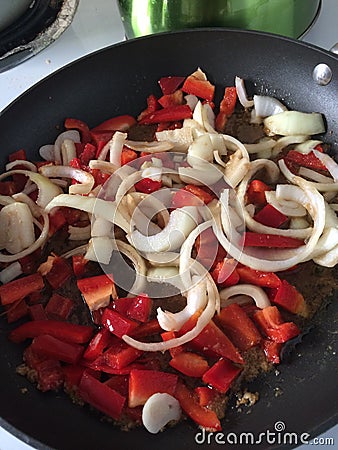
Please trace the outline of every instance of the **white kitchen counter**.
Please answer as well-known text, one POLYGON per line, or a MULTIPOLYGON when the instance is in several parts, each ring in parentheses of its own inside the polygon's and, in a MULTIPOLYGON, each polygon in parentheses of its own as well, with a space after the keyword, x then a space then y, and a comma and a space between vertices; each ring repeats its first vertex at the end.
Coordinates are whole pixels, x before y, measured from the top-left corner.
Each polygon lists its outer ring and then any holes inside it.
MULTIPOLYGON (((57 41, 29 60, 18 66, 6 72, 0 74, 0 112, 17 97, 38 81, 74 60, 94 51, 124 40, 124 33, 121 21, 119 17, 115 0, 80 0, 79 7, 72 24, 57 41)), ((322 9, 314 25, 302 39, 306 41, 328 49, 338 41, 338 29, 337 25, 338 11, 338 0, 322 0, 322 9)), ((27 450, 31 448, 8 433, 0 427, 0 450, 27 450)), ((335 438, 335 446, 320 445, 320 448, 338 448, 338 425, 320 437, 335 438)))

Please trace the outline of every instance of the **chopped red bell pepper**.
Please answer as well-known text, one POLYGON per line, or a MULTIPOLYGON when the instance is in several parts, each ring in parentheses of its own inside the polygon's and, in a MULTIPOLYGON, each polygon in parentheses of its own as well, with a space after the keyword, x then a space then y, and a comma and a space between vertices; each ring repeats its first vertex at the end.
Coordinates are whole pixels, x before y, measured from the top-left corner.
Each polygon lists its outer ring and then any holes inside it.
POLYGON ((22 270, 24 274, 31 274, 37 270, 40 258, 42 253, 41 248, 38 249, 32 253, 23 257, 18 260, 20 264, 22 270))
POLYGON ((121 164, 122 166, 129 163, 134 160, 138 157, 137 153, 133 150, 126 148, 125 147, 122 151, 121 156, 121 164))
MULTIPOLYGON (((172 331, 168 331, 161 333, 161 336, 163 341, 167 341, 172 339, 177 338, 177 336, 176 332, 172 331)), ((172 358, 173 358, 178 354, 184 351, 184 346, 182 345, 180 345, 169 349, 169 352, 172 358)))
POLYGON ((282 343, 286 342, 294 337, 298 336, 300 332, 299 328, 292 322, 284 322, 282 317, 277 307, 275 306, 270 306, 258 311, 253 315, 253 318, 259 327, 265 334, 269 338, 274 341, 278 343, 282 343))
POLYGON ((210 192, 207 188, 203 188, 203 187, 190 184, 187 184, 184 188, 184 189, 200 199, 205 204, 209 204, 215 197, 212 192, 210 192))
POLYGON ((80 132, 81 136, 81 141, 84 145, 85 144, 91 141, 91 136, 90 131, 88 125, 84 122, 78 119, 70 118, 66 118, 65 123, 64 121, 64 126, 67 130, 72 129, 78 130, 80 132))
POLYGON ((134 125, 136 124, 136 122, 135 118, 129 115, 121 115, 109 119, 103 122, 92 129, 91 128, 91 132, 104 131, 126 131, 134 125))
POLYGON ((98 359, 94 361, 94 365, 100 364, 102 363, 114 369, 122 369, 130 364, 140 357, 144 352, 130 346, 123 341, 119 341, 113 343, 98 359))
POLYGON ((215 412, 200 405, 196 396, 195 392, 190 390, 180 379, 177 384, 176 389, 174 394, 175 398, 179 401, 180 405, 183 410, 194 422, 203 427, 211 431, 221 431, 221 425, 219 420, 215 412))
POLYGON ((271 189, 268 185, 261 181, 257 179, 255 179, 251 181, 249 185, 246 193, 247 197, 247 203, 261 206, 266 205, 267 201, 266 200, 265 192, 267 191, 271 191, 271 189))
POLYGON ((41 291, 44 287, 44 282, 42 276, 38 273, 34 273, 34 274, 23 277, 9 282, 1 286, 0 287, 0 299, 2 305, 8 305, 22 299, 32 293, 36 291, 41 291))
POLYGON ((8 160, 9 162, 13 162, 17 160, 27 160, 26 151, 23 149, 21 149, 12 153, 8 156, 8 160))
POLYGON ((215 388, 222 393, 226 393, 230 387, 232 382, 234 381, 241 371, 241 369, 237 367, 228 360, 220 359, 204 374, 202 378, 203 382, 215 388))
POLYGON ((48 235, 51 236, 53 235, 64 226, 65 226, 67 222, 65 216, 63 212, 63 209, 59 208, 54 208, 49 215, 49 220, 50 222, 48 235))
POLYGON ((195 246, 197 254, 197 260, 202 263, 205 267, 210 268, 215 268, 218 262, 223 261, 226 256, 226 253, 222 246, 220 246, 216 237, 211 228, 208 228, 201 233, 198 237, 195 242, 195 246))
POLYGON ((226 114, 228 117, 232 115, 234 111, 236 105, 237 99, 237 92, 236 87, 232 86, 230 87, 226 87, 224 93, 223 97, 220 103, 220 111, 226 114))
POLYGON ((83 256, 85 255, 73 255, 72 258, 72 266, 74 274, 77 277, 79 277, 85 274, 86 268, 89 261, 83 256))
POLYGON ((39 364, 36 368, 37 376, 37 380, 38 384, 37 385, 38 389, 44 392, 52 390, 57 390, 62 387, 64 380, 64 375, 59 361, 51 359, 46 359, 39 364))
POLYGON ((278 288, 282 283, 279 277, 275 273, 271 272, 265 272, 257 270, 251 268, 246 266, 242 266, 238 265, 236 269, 239 275, 241 283, 245 283, 252 284, 257 286, 273 288, 278 288))
POLYGON ((33 339, 31 346, 32 350, 39 355, 45 356, 51 359, 53 359, 71 364, 77 364, 82 356, 84 350, 83 346, 79 344, 69 343, 49 335, 39 335, 33 339))
POLYGON ((264 208, 254 215, 254 220, 255 220, 260 223, 269 227, 279 228, 281 226, 287 222, 289 218, 285 215, 279 211, 273 206, 271 204, 267 204, 264 208))
MULTIPOLYGON (((24 189, 26 182, 28 178, 25 175, 21 174, 14 174, 12 177, 15 187, 15 192, 20 192, 24 189)), ((21 149, 17 151, 10 154, 8 158, 9 162, 13 162, 17 160, 27 160, 26 153, 24 149, 21 149)), ((17 165, 14 169, 26 169, 26 167, 21 165, 17 165)))
POLYGON ((42 335, 47 334, 63 340, 66 342, 81 344, 88 342, 91 338, 93 333, 93 329, 91 326, 79 325, 66 322, 51 320, 37 320, 27 322, 17 327, 9 333, 9 340, 16 343, 20 343, 29 338, 33 338, 42 335))
POLYGON ((259 344, 261 340, 261 336, 253 322, 241 307, 237 304, 233 303, 221 309, 220 313, 217 317, 217 321, 221 326, 229 337, 239 350, 244 351, 248 350, 250 348, 259 344))
POLYGON ((67 297, 62 296, 55 292, 51 297, 48 302, 45 308, 45 311, 48 317, 48 318, 58 320, 67 320, 67 319, 74 308, 74 301, 67 297))
POLYGON ((240 277, 236 268, 237 263, 234 259, 228 258, 224 258, 224 260, 217 263, 211 273, 211 275, 217 285, 221 287, 227 287, 235 285, 239 282, 240 277))
POLYGON ((81 379, 79 386, 79 392, 84 401, 88 403, 100 411, 116 420, 120 418, 126 399, 126 398, 116 391, 98 380, 85 371, 81 379))
POLYGON ((40 265, 39 269, 38 269, 41 274, 46 277, 47 280, 53 289, 58 289, 65 284, 66 281, 72 276, 73 272, 71 267, 65 258, 62 258, 58 256, 49 256, 46 262, 40 265))
POLYGON ((158 99, 159 104, 164 108, 173 106, 178 105, 182 105, 183 103, 183 93, 181 90, 177 90, 173 93, 164 95, 158 99))
POLYGON ((162 187, 162 181, 160 180, 154 180, 150 178, 143 178, 134 185, 136 191, 144 193, 149 194, 158 190, 162 187))
POLYGON ((63 365, 62 369, 64 376, 64 384, 66 388, 71 389, 79 386, 82 376, 85 370, 91 370, 79 365, 63 365))
POLYGON ((126 317, 114 310, 109 308, 105 308, 103 312, 101 321, 103 326, 107 328, 111 333, 120 338, 124 335, 129 335, 138 325, 138 323, 126 317))
POLYGON ((175 76, 169 76, 167 77, 162 77, 158 82, 162 91, 164 95, 172 94, 173 93, 178 89, 185 79, 185 77, 175 76))
POLYGON ((43 355, 39 355, 35 352, 32 349, 31 345, 27 346, 29 347, 26 347, 23 353, 23 360, 28 367, 32 369, 37 370, 40 363, 45 361, 49 358, 43 355))
POLYGON ((47 315, 43 306, 41 303, 37 303, 39 304, 34 304, 28 307, 28 311, 31 318, 31 320, 47 320, 47 315))
POLYGON ((262 347, 265 355, 268 361, 274 364, 279 364, 280 362, 280 353, 282 346, 282 344, 276 342, 269 339, 264 339, 262 342, 262 347))
MULTIPOLYGON (((96 151, 95 158, 97 159, 101 153, 102 150, 107 143, 112 139, 114 132, 114 131, 103 130, 101 131, 95 131, 91 130, 90 132, 91 136, 91 139, 93 143, 96 147, 96 151)), ((79 155, 82 154, 80 150, 79 155)))
POLYGON ((178 353, 173 356, 169 363, 170 366, 187 376, 200 378, 209 369, 209 365, 207 360, 202 356, 192 352, 183 351, 178 353))
POLYGON ((136 370, 138 369, 130 371, 129 384, 129 407, 133 407, 145 404, 145 403, 149 397, 156 393, 167 393, 173 396, 177 384, 178 376, 174 374, 155 370, 136 370))
POLYGON ((306 154, 301 153, 295 150, 290 150, 285 157, 286 164, 287 163, 296 164, 300 166, 306 167, 314 170, 327 171, 327 169, 325 165, 318 159, 312 151, 310 153, 306 154))
POLYGON ((103 352, 105 350, 111 345, 114 340, 113 335, 105 328, 101 328, 95 335, 91 340, 88 345, 83 355, 84 359, 92 361, 99 357, 103 352))
POLYGON ((17 192, 17 190, 14 181, 1 181, 0 184, 0 195, 4 195, 11 196, 17 192))
POLYGON ((128 317, 128 311, 132 304, 134 298, 132 297, 124 297, 120 298, 116 298, 111 304, 110 307, 119 313, 125 316, 126 317, 128 317))
POLYGON ((29 310, 26 302, 25 299, 21 299, 23 300, 18 300, 18 301, 9 305, 5 306, 6 312, 6 318, 8 323, 12 323, 26 316, 29 310))
POLYGON ((171 206, 172 209, 181 208, 187 206, 203 206, 203 201, 199 197, 188 191, 184 188, 180 188, 182 189, 177 190, 172 197, 171 206))
POLYGON ((309 312, 308 307, 303 296, 296 288, 285 280, 282 280, 281 284, 274 289, 270 289, 269 296, 270 300, 277 305, 282 307, 288 311, 292 313, 307 317, 309 312))
POLYGON ((126 397, 128 396, 129 388, 129 379, 128 375, 113 375, 103 384, 105 384, 119 393, 123 396, 126 397))
POLYGON ((195 391, 198 396, 199 400, 199 403, 201 406, 208 407, 213 404, 213 403, 218 396, 219 395, 217 391, 214 388, 205 386, 200 386, 195 388, 195 391))
POLYGON ((215 86, 207 80, 203 80, 199 79, 193 75, 189 75, 185 80, 182 87, 182 91, 188 94, 196 95, 198 97, 209 101, 213 101, 215 90, 215 86))
POLYGON ((280 248, 297 248, 304 245, 304 241, 300 239, 284 236, 271 234, 258 233, 247 231, 243 235, 242 244, 247 247, 257 247, 280 248))
POLYGON ((140 322, 147 322, 149 318, 152 308, 152 300, 147 294, 141 294, 136 297, 132 298, 132 301, 128 309, 127 314, 131 319, 136 320, 140 322))
POLYGON ((114 281, 111 275, 102 274, 104 275, 93 276, 95 277, 84 278, 77 280, 77 285, 83 296, 90 310, 94 310, 98 309, 103 306, 107 306, 110 300, 110 296, 117 298, 114 281))
POLYGON ((193 339, 189 344, 190 345, 198 350, 202 353, 207 355, 216 356, 221 356, 239 364, 243 364, 244 361, 238 350, 230 340, 220 328, 211 320, 198 336, 193 339))
POLYGON ((159 324, 157 319, 155 318, 145 323, 142 323, 132 330, 131 329, 130 336, 131 336, 136 339, 140 339, 140 338, 149 336, 161 333, 163 331, 159 324))
POLYGON ((138 121, 140 121, 156 111, 160 109, 161 109, 161 105, 159 104, 157 99, 155 95, 152 94, 147 97, 147 108, 141 112, 137 118, 138 121))
POLYGON ((95 158, 97 150, 96 146, 88 142, 89 143, 86 143, 84 148, 79 157, 81 165, 86 166, 88 166, 90 161, 95 158))
POLYGON ((192 118, 192 111, 188 105, 179 105, 175 106, 172 106, 161 109, 147 115, 138 122, 141 124, 154 124, 164 122, 173 122, 186 119, 188 118, 192 118))

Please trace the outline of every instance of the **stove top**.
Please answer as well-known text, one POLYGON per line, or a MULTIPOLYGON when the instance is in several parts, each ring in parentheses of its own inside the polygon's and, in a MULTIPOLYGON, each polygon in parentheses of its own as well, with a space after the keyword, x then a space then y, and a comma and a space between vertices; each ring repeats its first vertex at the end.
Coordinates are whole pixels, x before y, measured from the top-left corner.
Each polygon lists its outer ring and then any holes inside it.
MULTIPOLYGON (((70 62, 94 51, 124 40, 124 32, 115 0, 81 0, 71 25, 64 31, 62 35, 32 58, 17 66, 0 74, 0 112, 16 98, 37 82, 70 62)), ((337 20, 338 14, 338 0, 322 0, 322 6, 316 19, 308 31, 302 36, 302 40, 311 43, 328 50, 338 42, 337 20)), ((0 427, 0 450, 33 450, 30 446, 17 439, 0 427)), ((338 425, 321 436, 317 444, 322 444, 326 438, 333 438, 338 444, 338 425)), ((335 448, 333 443, 330 448, 335 448)))

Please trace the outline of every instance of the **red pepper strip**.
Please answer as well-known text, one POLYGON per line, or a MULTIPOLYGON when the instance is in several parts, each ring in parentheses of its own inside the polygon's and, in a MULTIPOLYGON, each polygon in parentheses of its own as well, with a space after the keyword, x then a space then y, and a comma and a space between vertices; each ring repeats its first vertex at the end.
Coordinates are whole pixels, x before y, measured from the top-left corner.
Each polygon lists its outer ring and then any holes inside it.
POLYGON ((72 323, 52 320, 37 320, 24 323, 9 333, 9 340, 15 343, 20 343, 29 338, 33 338, 41 335, 46 334, 70 343, 82 344, 88 342, 92 336, 93 332, 93 328, 89 326, 73 324, 72 323))
POLYGON ((53 359, 71 364, 77 364, 81 357, 84 350, 83 346, 79 344, 69 343, 49 335, 39 335, 33 339, 31 346, 32 351, 36 353, 47 357, 53 359))
POLYGON ((202 263, 205 267, 210 268, 215 268, 218 262, 223 261, 226 255, 226 253, 222 246, 219 245, 215 235, 210 227, 207 230, 203 231, 197 239, 196 238, 195 246, 197 253, 197 260, 202 263))
POLYGON ((192 111, 188 105, 179 105, 177 106, 173 106, 161 109, 150 114, 146 116, 139 121, 140 124, 154 124, 162 122, 172 122, 181 120, 189 118, 192 118, 192 111))
POLYGON ((122 369, 126 367, 133 362, 143 354, 143 351, 138 350, 119 340, 112 345, 100 356, 92 363, 100 365, 102 363, 114 369, 122 369))
MULTIPOLYGON (((173 339, 177 337, 176 333, 173 331, 168 331, 161 333, 161 336, 163 341, 167 341, 171 339, 173 339)), ((173 358, 178 354, 184 351, 184 346, 182 345, 180 345, 169 349, 169 352, 172 358, 173 358)))
POLYGON ((87 347, 83 355, 84 359, 92 361, 99 357, 103 352, 106 349, 111 345, 114 340, 113 336, 106 328, 102 328, 102 329, 98 331, 96 335, 92 338, 87 347))
POLYGON ((174 93, 163 95, 158 101, 160 105, 164 108, 177 105, 182 105, 183 103, 183 92, 180 90, 176 90, 174 93))
POLYGON ((112 276, 105 274, 87 278, 84 278, 77 280, 77 285, 90 309, 93 310, 97 309, 102 306, 102 302, 106 302, 108 297, 113 296, 113 299, 117 297, 114 282, 112 276))
POLYGON ((108 329, 111 333, 120 338, 124 335, 129 335, 131 331, 137 327, 138 323, 128 318, 109 308, 105 308, 103 312, 102 319, 102 325, 108 329))
POLYGON ((284 322, 280 313, 276 306, 270 306, 256 312, 253 316, 254 320, 265 334, 268 337, 272 340, 278 343, 282 343, 286 342, 296 336, 300 334, 299 328, 292 322, 284 322))
POLYGON ((271 234, 267 234, 251 232, 248 231, 243 234, 243 240, 242 245, 250 247, 257 247, 280 248, 297 248, 304 245, 304 241, 299 239, 285 236, 271 234))
POLYGON ((86 143, 84 148, 82 152, 81 152, 79 156, 80 162, 83 166, 88 166, 89 162, 93 159, 95 159, 97 148, 96 150, 96 146, 90 143, 86 143))
POLYGON ((147 108, 141 112, 137 118, 138 122, 139 121, 153 113, 161 108, 161 106, 158 102, 157 97, 156 99, 155 95, 152 94, 148 96, 147 101, 147 108))
POLYGON ((275 273, 271 272, 265 272, 253 269, 249 267, 245 266, 240 266, 238 265, 236 269, 242 283, 252 284, 257 286, 273 288, 278 288, 282 283, 279 277, 275 273))
POLYGON ((250 348, 259 344, 261 340, 261 336, 253 322, 239 305, 235 303, 233 303, 221 309, 220 313, 217 317, 217 323, 219 323, 231 340, 239 350, 244 351, 248 350, 250 348))
POLYGON ((177 190, 172 197, 171 206, 171 208, 180 208, 186 206, 203 206, 203 200, 199 197, 188 191, 184 188, 180 188, 182 189, 177 190))
POLYGON ((84 255, 73 255, 72 258, 72 266, 74 274, 77 277, 84 275, 87 265, 89 261, 86 259, 85 259, 84 255))
POLYGON ((208 204, 216 197, 210 193, 207 189, 202 187, 189 184, 184 187, 184 189, 200 199, 204 204, 208 204))
POLYGON ((144 193, 149 194, 158 190, 162 187, 162 181, 152 180, 154 179, 148 178, 143 178, 134 185, 136 191, 144 193))
POLYGON ((211 275, 217 285, 221 287, 227 287, 235 285, 239 282, 240 277, 236 268, 237 262, 232 259, 224 258, 224 260, 217 263, 213 270, 212 269, 211 275))
POLYGON ((136 122, 135 118, 129 115, 121 115, 109 119, 103 122, 95 127, 91 129, 91 132, 104 131, 126 131, 131 127, 136 124, 136 122))
POLYGON ((80 132, 81 136, 81 144, 85 144, 91 141, 91 136, 90 131, 88 125, 84 122, 78 119, 70 118, 66 118, 65 123, 64 121, 64 126, 67 130, 72 129, 78 130, 80 132))
POLYGON ((48 317, 48 318, 58 320, 67 320, 70 314, 74 308, 74 301, 57 293, 54 293, 48 302, 45 308, 45 311, 48 317))
POLYGON ((234 362, 241 364, 243 364, 244 360, 235 346, 219 327, 211 320, 207 326, 202 330, 203 331, 188 344, 197 349, 200 352, 207 355, 216 356, 220 356, 229 359, 234 362))
POLYGON ((142 323, 132 330, 131 329, 130 336, 131 336, 136 339, 140 339, 140 338, 149 336, 161 333, 163 331, 159 324, 157 319, 155 318, 146 323, 142 323))
MULTIPOLYGON (((114 131, 94 131, 92 130, 90 131, 92 143, 96 145, 96 150, 95 159, 97 159, 101 153, 101 152, 103 148, 111 139, 114 133, 114 131)), ((81 152, 78 153, 81 154, 81 152)))
POLYGON ((129 407, 133 407, 146 404, 145 403, 149 397, 156 393, 167 393, 173 396, 177 384, 178 376, 174 374, 155 370, 139 370, 135 369, 130 372, 129 383, 129 401, 128 403, 129 407))
POLYGON ((271 289, 269 296, 270 300, 274 303, 292 313, 307 317, 309 312, 308 307, 302 294, 295 287, 290 284, 285 280, 282 280, 281 284, 275 289, 271 289))
POLYGON ((105 414, 115 419, 119 419, 123 409, 126 399, 125 397, 107 385, 99 381, 85 371, 81 379, 79 386, 79 392, 83 400, 105 414))
POLYGON ((24 299, 22 299, 5 307, 6 311, 6 318, 8 323, 12 323, 18 320, 27 315, 28 311, 29 311, 26 303, 24 299))
POLYGON ((205 372, 209 369, 209 365, 207 360, 203 357, 195 353, 183 351, 178 353, 170 360, 169 365, 180 372, 190 377, 194 377, 201 378, 205 372))
POLYGON ((2 305, 7 305, 12 303, 23 298, 36 291, 41 291, 44 287, 44 282, 42 276, 38 273, 34 273, 34 274, 23 277, 12 281, 5 284, 0 287, 0 299, 2 305))
POLYGON ((178 89, 185 79, 185 77, 175 76, 169 76, 167 77, 162 77, 158 82, 162 91, 164 95, 172 94, 173 93, 178 89))
POLYGON ((186 79, 182 87, 182 91, 188 94, 196 95, 196 96, 211 102, 214 98, 215 86, 211 84, 208 80, 201 80, 197 78, 193 75, 189 75, 186 79))
POLYGON ((279 364, 280 362, 280 353, 282 346, 282 344, 276 342, 269 339, 264 339, 262 342, 262 347, 265 355, 268 361, 274 364, 279 364))
POLYGON ((226 114, 228 117, 232 115, 234 111, 236 105, 237 99, 237 92, 236 87, 232 86, 230 87, 226 87, 224 93, 223 98, 220 103, 220 111, 226 114))
POLYGON ((261 181, 256 179, 255 179, 251 181, 249 185, 246 193, 247 197, 247 203, 261 206, 266 205, 267 201, 266 200, 265 192, 267 191, 271 191, 271 189, 268 185, 261 181))
POLYGON ((230 387, 232 383, 242 370, 231 363, 231 362, 223 359, 219 359, 203 376, 202 379, 204 383, 212 386, 222 393, 226 393, 230 387))
POLYGON ((46 279, 53 289, 57 289, 64 285, 67 280, 71 277, 73 273, 71 267, 65 258, 60 257, 56 256, 53 259, 52 266, 50 270, 46 275, 46 279))
POLYGON ((31 318, 31 320, 47 320, 47 316, 44 308, 41 303, 37 303, 39 304, 34 304, 28 307, 28 311, 31 318))
POLYGON ((50 237, 54 234, 64 226, 65 226, 67 222, 65 217, 63 213, 63 209, 59 208, 54 208, 52 212, 49 215, 50 224, 49 227, 49 237, 50 237))
POLYGON ((195 391, 199 398, 199 404, 202 406, 207 407, 213 404, 218 395, 217 391, 211 387, 204 386, 200 386, 195 388, 195 391))
POLYGON ((136 152, 133 150, 126 148, 125 147, 122 151, 121 156, 121 165, 124 165, 129 163, 134 160, 138 157, 136 152))
POLYGON ((327 169, 325 165, 318 159, 312 151, 310 153, 306 154, 301 153, 295 150, 290 150, 286 156, 285 157, 286 162, 288 162, 292 164, 297 164, 301 166, 309 168, 314 170, 327 171, 327 169))
POLYGON ((174 395, 179 402, 181 407, 184 411, 194 422, 203 427, 211 431, 217 431, 221 430, 221 425, 219 420, 215 412, 200 405, 197 399, 196 400, 196 395, 193 391, 189 390, 183 382, 179 380, 177 384, 176 389, 174 395))
POLYGON ((267 204, 264 208, 254 215, 254 219, 258 222, 262 224, 270 227, 279 228, 279 227, 287 222, 289 218, 285 215, 279 211, 273 206, 271 204, 267 204))
POLYGON ((63 370, 64 378, 64 383, 66 388, 71 389, 78 386, 80 383, 83 374, 85 370, 89 370, 85 368, 85 367, 77 365, 64 365, 62 369, 63 370))

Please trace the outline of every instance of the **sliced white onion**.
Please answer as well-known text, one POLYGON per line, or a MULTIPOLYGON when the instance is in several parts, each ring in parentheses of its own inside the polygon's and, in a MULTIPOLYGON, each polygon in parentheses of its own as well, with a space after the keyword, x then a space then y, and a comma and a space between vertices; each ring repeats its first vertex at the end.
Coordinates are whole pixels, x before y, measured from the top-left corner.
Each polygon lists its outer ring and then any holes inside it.
POLYGON ((179 403, 177 399, 170 395, 166 393, 155 393, 149 397, 143 407, 142 412, 142 422, 145 428, 151 433, 155 434, 159 432, 166 424, 172 421, 177 421, 181 416, 181 408, 179 403))
POLYGON ((119 167, 121 166, 121 155, 123 147, 127 138, 127 133, 119 132, 121 131, 116 131, 113 136, 111 140, 109 142, 109 161, 116 166, 119 167))
POLYGON ((252 144, 245 144, 245 147, 249 154, 252 154, 257 153, 263 151, 272 150, 272 148, 276 145, 276 141, 274 139, 264 138, 262 140, 256 143, 252 144))
POLYGON ((21 265, 21 264, 17 261, 11 264, 4 269, 0 271, 0 283, 5 284, 15 279, 23 273, 23 271, 21 265))
POLYGON ((250 166, 250 162, 245 158, 241 158, 239 150, 230 156, 229 160, 226 164, 224 172, 224 178, 227 184, 233 188, 235 188, 242 180, 248 171, 250 166))
POLYGON ((168 143, 169 142, 172 147, 172 151, 177 152, 187 152, 188 148, 193 141, 192 128, 188 127, 183 127, 179 129, 169 130, 164 130, 156 133, 156 137, 157 141, 162 142, 168 143))
POLYGON ((69 165, 70 161, 75 158, 77 157, 76 147, 74 141, 69 139, 65 139, 62 144, 61 146, 62 164, 65 165, 69 165))
POLYGON ((76 240, 86 240, 90 239, 91 235, 91 226, 89 225, 85 227, 79 227, 71 226, 71 224, 68 228, 69 238, 69 240, 75 241, 76 240))
POLYGON ((300 134, 308 136, 314 135, 325 132, 325 127, 322 114, 318 113, 305 113, 297 111, 284 111, 284 112, 268 117, 264 121, 265 130, 267 135, 280 135, 284 136, 295 135, 300 135, 300 134))
POLYGON ((6 171, 7 171, 11 170, 17 166, 22 166, 20 167, 29 170, 33 172, 37 172, 37 168, 35 164, 29 161, 23 160, 16 160, 9 163, 7 163, 5 167, 6 171))
POLYGON ((195 120, 199 125, 205 129, 205 131, 212 133, 216 133, 215 128, 214 130, 215 124, 215 116, 209 104, 204 104, 204 105, 199 101, 195 107, 193 114, 193 120, 195 120))
POLYGON ((24 203, 28 205, 32 214, 34 218, 39 218, 41 215, 41 208, 27 195, 22 192, 15 194, 11 197, 16 201, 18 201, 24 203))
POLYGON ((290 217, 301 217, 306 215, 307 213, 306 209, 300 204, 289 200, 287 200, 280 196, 281 195, 277 196, 277 192, 273 191, 266 191, 265 196, 268 203, 272 205, 272 206, 283 214, 290 217))
POLYGON ((90 160, 89 165, 90 168, 92 169, 96 169, 100 170, 105 173, 113 174, 119 167, 115 165, 110 162, 101 160, 90 160))
POLYGON ((287 111, 287 107, 280 102, 280 101, 275 98, 270 96, 254 95, 253 98, 255 111, 257 116, 262 118, 274 115, 284 111, 287 111))
POLYGON ((336 183, 338 180, 338 164, 327 154, 326 154, 314 149, 313 152, 318 159, 325 165, 327 169, 330 173, 336 183))
POLYGON ((48 144, 40 147, 39 152, 39 154, 43 160, 51 162, 55 162, 54 144, 48 144))
POLYGON ((301 135, 293 135, 289 136, 284 136, 278 139, 275 143, 275 145, 272 152, 272 156, 275 157, 286 147, 289 145, 301 143, 307 140, 309 136, 301 135))
POLYGON ((238 98, 240 102, 244 108, 249 108, 253 106, 254 106, 254 100, 249 100, 247 94, 245 86, 244 81, 243 79, 237 76, 235 78, 235 85, 238 97, 238 98))
POLYGON ((296 150, 303 154, 307 154, 314 150, 316 146, 322 144, 322 141, 318 140, 314 140, 310 139, 311 140, 306 140, 306 141, 295 146, 295 150, 296 150))
POLYGON ((261 287, 250 284, 240 284, 225 288, 220 291, 221 307, 226 306, 231 303, 231 299, 233 296, 244 295, 252 298, 258 308, 262 309, 266 307, 271 306, 271 304, 267 295, 261 287))
POLYGON ((206 163, 202 166, 202 161, 198 168, 194 167, 179 167, 178 170, 179 176, 181 181, 187 184, 191 184, 205 186, 209 186, 214 184, 224 177, 224 176, 220 169, 214 164, 206 163))
POLYGON ((107 220, 101 217, 93 217, 93 219, 91 225, 91 237, 107 236, 112 238, 113 237, 112 228, 112 223, 107 220))
POLYGON ((333 267, 337 265, 338 261, 338 245, 331 250, 324 254, 313 259, 316 264, 326 267, 333 267))
MULTIPOLYGON (((156 153, 165 152, 173 149, 174 146, 172 142, 161 140, 163 141, 154 141, 150 142, 142 141, 136 141, 126 140, 124 144, 124 145, 133 150, 142 152, 143 151, 149 153, 156 153)), ((170 130, 173 131, 175 130, 170 130)))
POLYGON ((184 96, 186 103, 190 108, 193 112, 195 108, 199 100, 198 101, 198 97, 192 94, 188 94, 184 96))
POLYGON ((301 176, 309 179, 318 183, 330 184, 334 182, 332 178, 326 176, 306 167, 300 166, 298 174, 301 176))
POLYGON ((57 165, 44 165, 39 169, 41 174, 47 178, 58 177, 75 179, 79 183, 69 186, 69 194, 88 194, 92 189, 94 185, 95 181, 93 176, 89 173, 81 169, 75 168, 69 166, 57 165))
MULTIPOLYGON (((147 278, 148 282, 152 282, 170 284, 176 288, 180 291, 182 290, 182 284, 180 279, 179 272, 178 268, 174 266, 166 266, 164 267, 152 267, 147 270, 147 278)), ((167 329, 162 327, 161 322, 160 325, 163 329, 167 329)))
POLYGON ((97 237, 92 237, 89 241, 88 247, 85 255, 85 259, 103 264, 109 264, 112 254, 113 250, 113 246, 112 239, 108 237, 104 236, 97 237))
POLYGON ((32 245, 35 240, 35 234, 32 214, 29 207, 24 203, 18 202, 14 202, 3 207, 0 211, 0 248, 5 249, 12 254, 18 254, 32 245))
POLYGON ((209 135, 206 133, 197 138, 190 146, 188 150, 187 162, 193 167, 197 168, 202 165, 202 166, 207 162, 212 163, 213 159, 213 146, 209 135))

